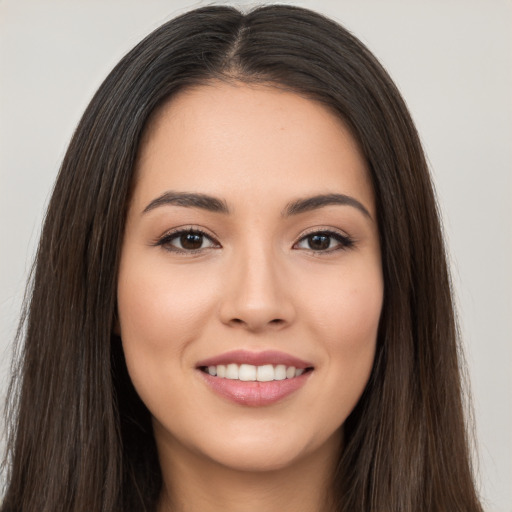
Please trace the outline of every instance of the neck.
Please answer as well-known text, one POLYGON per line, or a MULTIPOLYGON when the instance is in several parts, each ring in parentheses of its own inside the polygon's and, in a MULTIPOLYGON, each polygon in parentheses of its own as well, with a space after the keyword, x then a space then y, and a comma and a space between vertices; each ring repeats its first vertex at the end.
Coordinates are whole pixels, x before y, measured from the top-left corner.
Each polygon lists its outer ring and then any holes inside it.
POLYGON ((288 512, 300 510, 302 512, 325 512, 330 511, 331 483, 340 447, 340 436, 335 436, 320 450, 305 456, 283 468, 268 470, 239 470, 227 467, 204 457, 190 452, 178 443, 159 447, 164 487, 157 512, 253 512, 257 510, 268 512, 288 512))

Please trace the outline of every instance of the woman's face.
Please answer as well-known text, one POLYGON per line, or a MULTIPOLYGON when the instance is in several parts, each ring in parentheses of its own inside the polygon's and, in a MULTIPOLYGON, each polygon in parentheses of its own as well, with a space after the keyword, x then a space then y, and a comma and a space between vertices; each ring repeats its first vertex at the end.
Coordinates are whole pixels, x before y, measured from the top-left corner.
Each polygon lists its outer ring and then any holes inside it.
POLYGON ((341 426, 358 401, 371 373, 383 296, 383 280, 374 199, 365 163, 352 136, 340 120, 319 103, 273 87, 214 82, 182 92, 161 109, 150 125, 140 149, 134 192, 128 215, 121 260, 118 289, 120 332, 129 373, 136 389, 152 415, 159 453, 191 460, 205 460, 243 471, 283 468, 306 457, 323 457, 336 451, 341 439, 341 426))

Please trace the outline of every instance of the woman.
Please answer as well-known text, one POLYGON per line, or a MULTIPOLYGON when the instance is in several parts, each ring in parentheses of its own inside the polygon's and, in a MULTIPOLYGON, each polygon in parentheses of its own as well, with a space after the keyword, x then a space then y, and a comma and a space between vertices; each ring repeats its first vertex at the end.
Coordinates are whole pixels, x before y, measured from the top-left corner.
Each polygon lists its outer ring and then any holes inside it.
POLYGON ((26 325, 10 448, 12 468, 2 510, 270 510, 481 510, 473 485, 463 417, 456 334, 446 262, 432 188, 419 140, 404 104, 389 77, 364 46, 341 27, 313 12, 292 7, 268 6, 244 15, 228 7, 210 7, 190 12, 162 26, 131 51, 110 74, 87 109, 66 154, 48 210, 37 259, 26 325))

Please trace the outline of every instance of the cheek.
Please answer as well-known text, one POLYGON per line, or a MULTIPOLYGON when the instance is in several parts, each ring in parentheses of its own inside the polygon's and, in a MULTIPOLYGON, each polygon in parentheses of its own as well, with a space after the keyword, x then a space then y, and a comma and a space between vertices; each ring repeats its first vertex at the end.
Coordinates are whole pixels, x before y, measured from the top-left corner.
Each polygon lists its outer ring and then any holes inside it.
POLYGON ((334 356, 340 356, 340 364, 345 362, 354 370, 360 367, 363 371, 372 365, 382 304, 383 291, 381 284, 378 279, 375 283, 361 283, 357 286, 349 287, 342 293, 332 297, 330 302, 331 308, 338 312, 325 320, 329 325, 329 331, 333 334, 325 338, 330 346, 330 351, 334 356))
POLYGON ((121 336, 126 359, 132 379, 136 381, 136 375, 145 375, 150 365, 154 366, 148 373, 165 372, 167 368, 183 364, 182 354, 188 343, 199 335, 215 302, 212 296, 212 286, 204 286, 204 282, 192 276, 185 270, 179 272, 173 271, 164 265, 141 264, 142 258, 133 258, 122 262, 120 271, 118 290, 118 307, 121 336), (165 367, 160 363, 165 362, 165 367))
POLYGON ((366 345, 375 343, 382 305, 383 297, 383 280, 380 263, 371 261, 371 264, 360 263, 323 276, 313 276, 314 282, 307 283, 302 287, 314 290, 303 304, 303 309, 311 314, 312 322, 321 332, 321 336, 333 349, 337 348, 356 353, 366 345))
POLYGON ((324 372, 325 377, 324 388, 329 391, 322 397, 326 405, 334 403, 344 404, 339 410, 341 420, 344 421, 359 399, 368 381, 374 361, 377 335, 383 299, 383 281, 379 265, 374 265, 370 271, 358 272, 354 268, 351 273, 340 274, 339 278, 322 287, 322 293, 316 293, 308 305, 311 312, 311 329, 315 330, 314 337, 324 344, 326 355, 325 365, 328 371, 324 372))

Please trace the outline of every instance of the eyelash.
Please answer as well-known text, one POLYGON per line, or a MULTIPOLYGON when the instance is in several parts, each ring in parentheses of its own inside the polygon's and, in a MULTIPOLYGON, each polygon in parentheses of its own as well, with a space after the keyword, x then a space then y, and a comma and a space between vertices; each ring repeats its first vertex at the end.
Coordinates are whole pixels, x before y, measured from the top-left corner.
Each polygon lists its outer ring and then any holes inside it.
POLYGON ((354 245, 354 240, 350 237, 341 233, 327 229, 317 229, 305 234, 292 246, 295 247, 300 243, 306 241, 314 236, 324 236, 337 242, 337 246, 321 250, 317 250, 310 248, 304 248, 304 250, 308 250, 316 255, 335 252, 337 251, 351 249, 354 245))
MULTIPOLYGON (((179 229, 168 233, 156 241, 154 245, 163 247, 166 251, 187 255, 194 255, 209 249, 222 247, 211 235, 200 229, 195 227, 191 227, 184 229, 179 229), (188 249, 176 247, 172 245, 173 240, 180 239, 184 235, 202 236, 202 241, 205 239, 209 240, 212 245, 208 247, 202 247, 195 249, 188 249)), ((350 237, 341 233, 327 229, 317 229, 302 236, 293 246, 294 249, 300 242, 305 242, 313 236, 322 236, 330 238, 329 247, 332 239, 338 243, 335 247, 330 247, 323 249, 302 248, 316 255, 330 253, 342 250, 351 249, 354 245, 354 240, 350 237)))
POLYGON ((210 235, 199 228, 192 227, 184 229, 177 229, 166 234, 153 245, 164 247, 163 248, 168 251, 186 255, 193 255, 205 250, 208 249, 221 247, 219 243, 210 235), (191 235, 200 236, 208 240, 212 243, 212 247, 193 249, 186 249, 173 246, 171 242, 185 235, 191 235))

